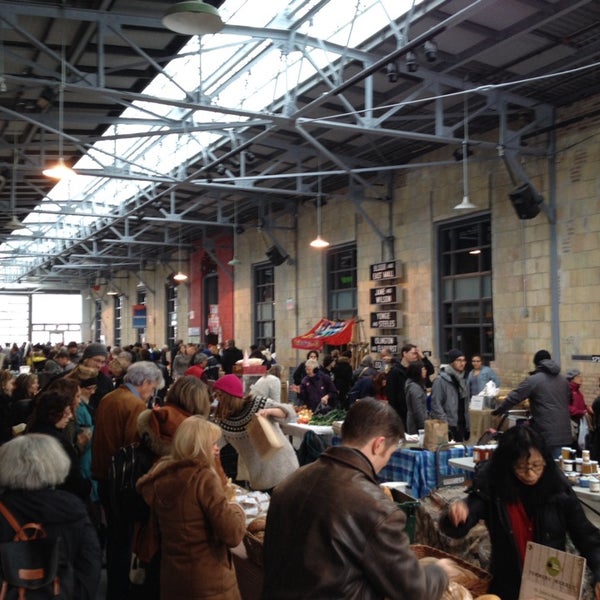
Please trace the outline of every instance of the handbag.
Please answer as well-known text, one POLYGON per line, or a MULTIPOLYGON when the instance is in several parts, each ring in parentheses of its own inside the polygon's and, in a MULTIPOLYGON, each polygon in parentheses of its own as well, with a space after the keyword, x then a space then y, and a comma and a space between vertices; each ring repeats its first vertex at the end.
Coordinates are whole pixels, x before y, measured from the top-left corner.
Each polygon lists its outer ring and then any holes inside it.
POLYGON ((423 447, 428 450, 432 451, 436 451, 441 444, 446 444, 448 441, 448 423, 445 421, 437 419, 426 419, 424 422, 424 434, 423 447))
POLYGON ((270 458, 276 452, 283 447, 283 442, 277 434, 275 428, 269 419, 260 415, 255 413, 248 425, 247 430, 250 441, 253 446, 263 459, 270 458))

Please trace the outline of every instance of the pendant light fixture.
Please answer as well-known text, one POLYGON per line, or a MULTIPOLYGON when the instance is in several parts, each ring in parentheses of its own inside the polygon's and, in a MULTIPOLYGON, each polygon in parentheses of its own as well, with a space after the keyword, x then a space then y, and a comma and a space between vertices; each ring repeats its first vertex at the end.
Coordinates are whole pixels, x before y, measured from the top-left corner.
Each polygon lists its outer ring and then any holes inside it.
POLYGON ((217 9, 213 6, 201 0, 189 0, 176 3, 167 10, 162 19, 163 26, 168 29, 177 33, 188 35, 200 35, 217 33, 225 26, 217 9))
POLYGON ((237 214, 237 205, 234 200, 234 216, 233 239, 233 256, 231 260, 227 264, 231 266, 235 266, 241 264, 241 261, 237 257, 237 237, 238 233, 237 214))
POLYGON ((70 178, 76 175, 75 171, 70 168, 64 161, 63 144, 64 114, 64 91, 66 83, 66 71, 65 48, 63 41, 61 48, 60 64, 61 62, 61 75, 58 98, 58 138, 59 158, 58 163, 53 166, 43 170, 44 175, 51 178, 60 180, 70 178))
POLYGON ((322 238, 321 233, 321 229, 322 225, 321 220, 321 206, 322 198, 321 183, 321 179, 319 176, 318 185, 318 190, 316 202, 317 218, 317 235, 315 239, 310 242, 310 246, 316 249, 322 249, 327 247, 330 245, 329 242, 322 238))
POLYGON ((180 283, 187 281, 188 277, 182 270, 181 253, 181 243, 182 239, 181 234, 181 227, 180 225, 179 233, 178 256, 178 269, 177 273, 173 276, 173 280, 180 283))
POLYGON ((11 186, 10 203, 11 216, 9 222, 3 226, 12 231, 26 229, 25 225, 21 223, 16 215, 16 200, 17 166, 18 158, 16 137, 15 135, 13 154, 13 160, 11 186))
POLYGON ((469 196, 468 173, 468 157, 469 153, 468 142, 468 101, 467 94, 465 91, 464 98, 464 134, 462 144, 462 164, 463 186, 463 197, 461 202, 453 207, 457 210, 473 209, 478 208, 470 200, 469 196))

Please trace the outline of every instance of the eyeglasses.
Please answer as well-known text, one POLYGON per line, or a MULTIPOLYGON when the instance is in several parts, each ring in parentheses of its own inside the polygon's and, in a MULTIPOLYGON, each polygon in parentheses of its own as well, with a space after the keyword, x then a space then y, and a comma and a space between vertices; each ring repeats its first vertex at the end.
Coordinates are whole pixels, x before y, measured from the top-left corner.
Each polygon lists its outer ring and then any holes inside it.
POLYGON ((544 460, 542 462, 529 465, 514 465, 514 471, 519 474, 526 474, 530 471, 537 474, 543 471, 546 464, 544 460))

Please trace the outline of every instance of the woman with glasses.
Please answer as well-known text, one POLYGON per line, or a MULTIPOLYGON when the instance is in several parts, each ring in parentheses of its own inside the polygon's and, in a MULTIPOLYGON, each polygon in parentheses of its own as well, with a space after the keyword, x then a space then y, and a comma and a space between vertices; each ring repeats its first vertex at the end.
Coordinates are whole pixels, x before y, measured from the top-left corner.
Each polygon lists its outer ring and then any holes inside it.
POLYGON ((478 465, 473 483, 466 499, 453 502, 441 519, 440 528, 447 535, 454 538, 464 537, 480 520, 485 520, 491 543, 490 569, 493 577, 490 586, 489 593, 498 595, 503 600, 518 600, 526 546, 529 541, 565 551, 567 534, 581 555, 585 557, 592 574, 595 598, 600 600, 600 531, 588 520, 575 493, 555 462, 543 439, 531 427, 523 425, 510 428, 500 437, 499 444, 491 459, 478 465))

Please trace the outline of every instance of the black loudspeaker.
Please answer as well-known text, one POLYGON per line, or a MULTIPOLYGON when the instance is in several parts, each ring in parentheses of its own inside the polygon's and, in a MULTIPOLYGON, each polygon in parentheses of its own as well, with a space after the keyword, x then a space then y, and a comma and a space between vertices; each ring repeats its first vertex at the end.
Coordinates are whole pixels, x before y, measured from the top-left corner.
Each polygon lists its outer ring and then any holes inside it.
POLYGON ((536 191, 530 183, 523 183, 509 192, 509 197, 515 211, 520 219, 531 219, 537 216, 540 211, 540 205, 543 201, 543 199, 536 191))
POLYGON ((282 254, 280 250, 276 246, 272 246, 266 250, 266 255, 272 265, 278 266, 285 262, 288 258, 288 254, 282 254))

